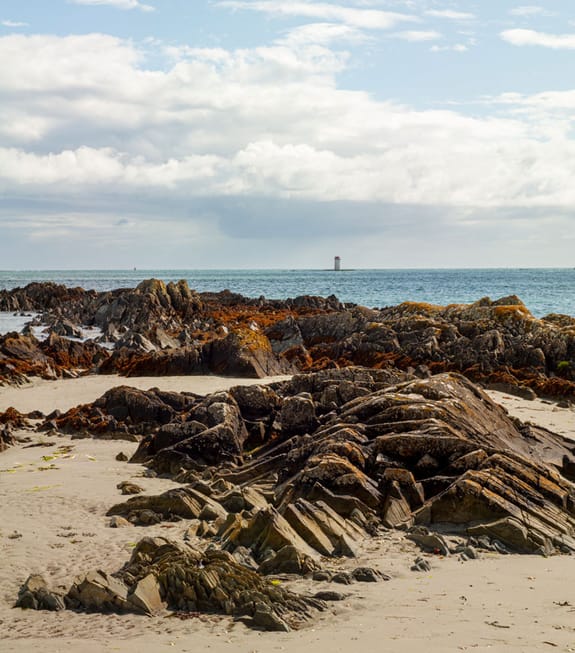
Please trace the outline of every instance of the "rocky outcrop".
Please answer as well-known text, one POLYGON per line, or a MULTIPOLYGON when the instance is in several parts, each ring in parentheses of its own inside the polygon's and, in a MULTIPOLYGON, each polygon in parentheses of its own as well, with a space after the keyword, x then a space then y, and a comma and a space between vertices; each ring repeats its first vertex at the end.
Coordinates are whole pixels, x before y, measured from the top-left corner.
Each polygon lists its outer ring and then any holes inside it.
MULTIPOLYGON (((274 423, 262 447, 241 463, 234 461, 230 468, 216 473, 228 482, 244 484, 274 478, 273 512, 258 512, 251 521, 235 526, 222 539, 235 545, 250 545, 257 560, 262 540, 265 549, 293 545, 301 554, 334 554, 343 536, 353 550, 353 541, 361 538, 374 520, 392 526, 406 527, 413 523, 436 525, 470 535, 505 518, 525 529, 525 541, 520 545, 511 528, 493 527, 492 534, 512 549, 531 552, 546 547, 556 550, 574 550, 573 487, 568 479, 568 461, 573 461, 572 444, 558 435, 513 421, 477 387, 463 377, 447 373, 426 379, 395 379, 397 383, 378 381, 365 370, 350 370, 340 377, 334 372, 297 377, 275 390, 282 404, 269 404, 270 415, 262 410, 260 419, 267 425, 274 423), (307 421, 307 431, 282 418, 296 397, 313 404, 313 419, 307 421), (363 385, 356 383, 355 397, 345 401, 351 392, 345 376, 363 377, 363 385), (291 393, 301 389, 312 390, 304 395, 291 393)), ((155 452, 149 464, 164 472, 186 467, 188 461, 180 456, 174 466, 177 443, 155 452)), ((190 455, 191 469, 200 461, 190 455)))
POLYGON ((212 374, 250 378, 255 378, 292 373, 296 369, 286 360, 280 358, 273 353, 270 342, 265 335, 248 329, 240 329, 220 338, 216 338, 201 346, 189 347, 171 348, 143 353, 139 349, 128 350, 120 347, 99 371, 104 373, 117 371, 126 376, 160 376, 212 374))
POLYGON ((10 446, 15 444, 16 440, 13 434, 14 430, 31 429, 32 425, 28 417, 12 407, 10 407, 5 411, 0 414, 0 452, 4 451, 10 446))
POLYGON ((181 612, 206 612, 233 616, 244 620, 249 626, 264 630, 289 631, 309 619, 314 610, 325 610, 326 604, 318 599, 300 596, 267 580, 255 572, 238 563, 231 554, 224 551, 212 550, 200 551, 184 543, 176 543, 163 538, 144 538, 136 546, 129 562, 114 577, 100 571, 92 571, 77 580, 64 598, 70 608, 98 612, 132 612, 151 615, 170 609, 181 612))
POLYGON ((32 336, 26 336, 15 333, 9 333, 0 337, 0 381, 18 384, 25 383, 28 376, 39 376, 43 378, 57 378, 54 362, 42 352, 39 342, 32 336))
POLYGON ((51 380, 68 376, 76 376, 80 373, 95 370, 109 355, 108 351, 93 342, 83 342, 73 341, 53 334, 43 341, 39 341, 32 335, 26 335, 14 333, 10 333, 0 336, 0 383, 21 384, 26 383, 29 377, 35 376, 51 380))
POLYGON ((63 433, 71 434, 77 437, 92 435, 99 437, 137 439, 150 432, 155 432, 162 425, 183 418, 195 403, 195 397, 184 394, 162 391, 156 388, 144 391, 128 386, 118 386, 108 391, 101 397, 91 404, 80 405, 55 418, 49 418, 40 426, 41 430, 55 429, 63 433))
POLYGON ((128 330, 144 333, 154 327, 168 329, 184 320, 192 319, 202 308, 202 302, 198 295, 190 289, 185 281, 165 283, 155 278, 141 282, 135 289, 119 289, 106 292, 86 291, 80 288, 70 288, 50 282, 42 283, 32 283, 24 288, 17 288, 10 291, 0 290, 0 310, 13 311, 31 311, 44 313, 46 322, 74 325, 99 326, 107 337, 114 337, 128 330))
POLYGON ((12 383, 32 374, 50 378, 66 369, 82 368, 107 373, 119 372, 126 375, 217 374, 259 377, 298 370, 309 371, 357 365, 379 368, 395 367, 404 370, 414 370, 419 375, 448 371, 460 372, 470 379, 501 388, 515 389, 523 394, 575 398, 575 318, 553 314, 541 319, 534 318, 518 298, 512 295, 493 301, 486 297, 472 304, 440 306, 411 302, 378 310, 342 304, 333 296, 326 298, 304 296, 286 300, 252 299, 228 292, 197 294, 183 281, 167 283, 151 278, 133 289, 122 289, 101 293, 51 284, 31 284, 25 288, 0 292, 0 309, 39 311, 54 337, 69 338, 78 335, 78 326, 98 326, 102 331, 101 339, 114 348, 111 356, 99 351, 46 352, 48 361, 29 353, 29 344, 11 355, 8 368, 0 366, 0 375, 12 383))
POLYGON ((12 312, 27 312, 56 311, 60 310, 65 306, 71 306, 86 302, 88 296, 93 298, 98 294, 93 291, 86 291, 81 288, 72 288, 51 282, 33 282, 22 288, 16 288, 12 290, 0 290, 0 310, 12 312))
POLYGON ((533 317, 517 297, 511 296, 494 301, 484 298, 471 305, 451 305, 444 307, 411 302, 379 310, 356 307, 332 314, 288 319, 270 326, 267 332, 274 349, 307 369, 321 369, 334 363, 339 366, 357 364, 372 367, 396 366, 402 369, 420 369, 424 372, 457 371, 476 381, 502 386, 523 388, 522 392, 553 396, 573 396, 575 388, 575 320, 566 316, 551 315, 540 320, 533 317))
MULTIPOLYGON (((11 383, 23 381, 28 375, 55 379, 65 369, 69 371, 80 368, 101 373, 119 373, 129 375, 219 374, 259 378, 266 375, 288 373, 295 371, 289 361, 275 353, 263 329, 290 314, 306 315, 344 309, 336 298, 301 297, 285 301, 259 299, 253 300, 228 292, 199 294, 189 288, 185 281, 165 283, 154 278, 142 282, 134 289, 119 289, 100 293, 48 283, 36 283, 9 291, 0 290, 0 310, 31 311, 41 315, 34 324, 44 324, 51 342, 46 347, 36 342, 29 343, 7 357, 8 368, 3 369, 0 357, 0 377, 11 383), (82 344, 82 328, 97 327, 102 332, 95 341, 105 343, 105 349, 82 344), (46 349, 46 360, 39 354, 46 349)), ((26 333, 34 339, 29 328, 26 333)))
MULTIPOLYGON (((179 485, 159 495, 139 493, 109 508, 110 527, 135 526, 141 529, 165 521, 180 524, 183 541, 144 538, 137 544, 130 561, 114 575, 92 570, 76 580, 64 598, 67 607, 75 610, 129 612, 152 615, 167 609, 184 612, 208 611, 240 618, 255 628, 288 631, 326 607, 322 599, 339 600, 340 593, 327 591, 311 597, 293 594, 272 577, 296 574, 335 583, 372 582, 386 578, 379 571, 364 567, 330 569, 330 559, 356 557, 367 538, 383 528, 398 529, 425 551, 473 560, 482 547, 493 551, 549 554, 575 552, 575 486, 571 480, 575 466, 573 443, 553 433, 513 419, 472 382, 459 374, 445 373, 422 379, 399 371, 350 368, 299 375, 270 387, 238 388, 204 397, 118 388, 78 411, 83 429, 99 436, 99 428, 90 411, 98 409, 103 422, 115 419, 115 428, 133 428, 148 432, 133 457, 179 485)), ((23 587, 18 605, 39 608, 59 604, 42 583, 33 579, 23 587)), ((429 569, 428 561, 418 557, 413 570, 429 569)), ((64 422, 72 429, 70 414, 64 422)))
MULTIPOLYGON (((351 368, 295 376, 289 381, 259 388, 237 388, 205 397, 169 395, 121 389, 82 409, 82 429, 98 436, 101 424, 114 423, 115 430, 134 429, 147 433, 133 459, 188 485, 157 497, 137 496, 111 509, 110 515, 121 515, 137 525, 177 519, 194 520, 196 535, 216 537, 229 552, 248 547, 255 564, 274 569, 267 556, 278 556, 278 568, 312 569, 319 556, 353 555, 358 544, 379 525, 405 529, 417 523, 470 536, 485 533, 515 551, 575 550, 574 444, 553 433, 512 419, 476 385, 460 375, 448 373, 422 379, 398 371, 351 368), (137 398, 138 414, 121 405, 137 398), (90 413, 98 407, 100 423, 90 413)), ((69 414, 56 421, 74 427, 69 414)))

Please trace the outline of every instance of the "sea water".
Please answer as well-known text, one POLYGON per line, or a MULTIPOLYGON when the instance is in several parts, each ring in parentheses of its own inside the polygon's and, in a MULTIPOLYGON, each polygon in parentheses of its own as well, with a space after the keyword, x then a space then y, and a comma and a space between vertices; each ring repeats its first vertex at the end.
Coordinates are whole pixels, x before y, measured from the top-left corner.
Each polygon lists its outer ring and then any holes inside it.
POLYGON ((305 294, 324 296, 335 294, 340 301, 359 304, 374 308, 396 305, 404 301, 428 302, 434 304, 471 303, 485 296, 495 299, 513 294, 517 295, 535 316, 541 317, 550 313, 560 313, 575 316, 575 269, 527 268, 518 269, 366 269, 334 271, 330 270, 92 270, 8 271, 0 272, 0 288, 10 289, 24 286, 33 281, 52 281, 69 286, 101 291, 124 287, 134 287, 144 279, 155 278, 168 282, 185 279, 192 288, 198 291, 220 291, 225 289, 250 297, 264 296, 269 299, 283 299, 305 294))
POLYGON ((36 317, 36 314, 32 313, 13 313, 0 311, 0 335, 5 333, 14 332, 21 332, 26 325, 36 317))

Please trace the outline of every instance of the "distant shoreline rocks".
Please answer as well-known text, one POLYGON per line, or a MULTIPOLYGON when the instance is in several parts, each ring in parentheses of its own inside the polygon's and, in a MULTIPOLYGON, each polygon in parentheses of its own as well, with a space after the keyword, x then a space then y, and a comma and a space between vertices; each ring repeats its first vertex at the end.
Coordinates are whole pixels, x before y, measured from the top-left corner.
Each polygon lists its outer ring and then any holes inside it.
POLYGON ((525 397, 529 394, 570 399, 575 396, 575 317, 553 314, 540 319, 533 317, 518 297, 511 295, 494 301, 486 297, 471 304, 433 305, 411 301, 378 310, 339 302, 336 297, 302 296, 285 300, 245 297, 228 291, 197 293, 183 280, 176 283, 150 279, 133 288, 99 292, 45 282, 0 292, 0 310, 33 312, 47 328, 46 339, 39 341, 32 330, 0 336, 0 383, 23 383, 28 376, 54 378, 90 373, 115 373, 130 375, 214 374, 253 377, 360 365, 373 368, 393 368, 425 375, 456 370, 471 379, 493 387, 517 388, 525 397), (94 336, 86 340, 86 330, 94 336))

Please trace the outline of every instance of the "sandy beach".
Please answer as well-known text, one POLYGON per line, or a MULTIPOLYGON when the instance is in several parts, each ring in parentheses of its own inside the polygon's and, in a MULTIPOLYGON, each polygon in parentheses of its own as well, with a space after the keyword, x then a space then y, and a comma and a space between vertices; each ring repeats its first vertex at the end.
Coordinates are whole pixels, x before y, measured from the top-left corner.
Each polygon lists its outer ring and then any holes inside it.
MULTIPOLYGON (((542 557, 483 554, 479 560, 461 562, 455 555, 447 558, 425 554, 431 565, 431 572, 413 572, 409 570, 420 550, 391 530, 365 543, 359 559, 350 564, 368 564, 392 576, 390 581, 343 586, 299 580, 292 587, 302 592, 335 589, 349 595, 300 631, 285 634, 256 632, 228 618, 210 615, 181 620, 172 616, 149 617, 24 611, 12 608, 19 588, 30 573, 42 573, 52 588, 69 587, 76 574, 97 568, 113 572, 127 560, 135 542, 146 534, 181 538, 185 526, 176 523, 140 528, 110 529, 105 512, 122 499, 116 483, 132 479, 153 495, 174 486, 170 480, 144 477, 142 466, 115 461, 120 450, 130 456, 137 444, 121 441, 76 440, 23 432, 32 440, 9 449, 0 456, 0 647, 3 652, 22 652, 40 648, 47 653, 78 651, 93 653, 104 651, 186 651, 209 650, 215 653, 311 652, 422 651, 575 651, 575 590, 571 582, 573 559, 567 556, 542 557)), ((247 380, 195 377, 120 379, 113 377, 88 377, 63 382, 37 382, 26 388, 0 388, 0 411, 11 405, 22 411, 63 409, 93 400, 113 384, 126 383, 142 388, 155 387, 204 393, 247 380)), ((523 420, 535 422, 575 439, 575 412, 538 400, 530 402, 492 391, 491 396, 523 420)), ((333 565, 350 566, 349 562, 334 561, 333 565)))

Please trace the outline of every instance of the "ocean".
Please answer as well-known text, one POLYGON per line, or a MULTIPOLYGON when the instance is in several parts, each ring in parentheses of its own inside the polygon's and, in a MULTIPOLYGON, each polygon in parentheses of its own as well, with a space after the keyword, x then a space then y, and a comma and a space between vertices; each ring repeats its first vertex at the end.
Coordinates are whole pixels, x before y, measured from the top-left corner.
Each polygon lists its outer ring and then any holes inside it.
POLYGON ((134 287, 143 279, 158 278, 167 282, 185 279, 191 287, 199 291, 218 291, 226 289, 250 297, 264 296, 270 299, 283 299, 304 294, 326 296, 333 294, 341 301, 355 303, 374 308, 396 305, 404 301, 427 302, 442 305, 453 303, 470 303, 486 296, 495 299, 512 294, 517 295, 535 316, 541 317, 550 313, 560 313, 575 316, 575 268, 524 268, 514 269, 366 269, 334 271, 330 270, 94 270, 0 271, 0 288, 9 289, 24 286, 33 281, 47 281, 101 291, 122 287, 134 287))

